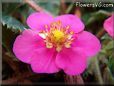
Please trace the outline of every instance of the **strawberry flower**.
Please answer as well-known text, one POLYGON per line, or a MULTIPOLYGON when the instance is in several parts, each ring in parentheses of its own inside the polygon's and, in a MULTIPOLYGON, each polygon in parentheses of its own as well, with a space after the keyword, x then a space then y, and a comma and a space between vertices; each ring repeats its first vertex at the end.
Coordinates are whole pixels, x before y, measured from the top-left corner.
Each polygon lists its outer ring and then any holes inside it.
POLYGON ((114 38, 114 13, 112 16, 105 20, 104 24, 104 28, 108 33, 110 36, 114 38))
POLYGON ((22 34, 17 37, 14 43, 13 50, 17 58, 23 62, 30 64, 33 71, 37 73, 55 73, 61 70, 64 70, 65 73, 69 75, 77 75, 81 73, 85 70, 87 66, 87 62, 88 58, 93 56, 97 54, 99 51, 101 47, 99 40, 92 34, 90 32, 84 31, 84 25, 82 21, 75 15, 68 14, 55 17, 55 18, 50 15, 41 12, 39 13, 35 12, 37 13, 33 13, 27 18, 27 22, 28 26, 32 29, 27 29, 22 32, 22 34))

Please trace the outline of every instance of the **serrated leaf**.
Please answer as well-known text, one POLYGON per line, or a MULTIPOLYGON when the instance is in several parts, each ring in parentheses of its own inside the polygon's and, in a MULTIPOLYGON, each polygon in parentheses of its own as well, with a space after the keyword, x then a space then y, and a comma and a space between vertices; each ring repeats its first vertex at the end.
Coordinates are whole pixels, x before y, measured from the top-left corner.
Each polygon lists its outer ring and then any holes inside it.
POLYGON ((24 30, 25 28, 23 24, 22 24, 17 20, 11 16, 7 15, 2 14, 4 15, 2 15, 2 20, 1 21, 4 27, 6 24, 7 28, 15 29, 16 31, 16 29, 20 30, 24 30))

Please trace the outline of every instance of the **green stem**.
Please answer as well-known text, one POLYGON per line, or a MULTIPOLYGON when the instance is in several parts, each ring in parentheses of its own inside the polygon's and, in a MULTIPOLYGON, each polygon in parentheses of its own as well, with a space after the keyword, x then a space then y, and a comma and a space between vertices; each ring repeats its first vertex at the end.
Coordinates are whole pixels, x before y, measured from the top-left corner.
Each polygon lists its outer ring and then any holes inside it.
POLYGON ((114 78, 109 68, 107 66, 104 70, 103 74, 103 78, 106 84, 114 84, 114 78))
POLYGON ((74 5, 74 3, 71 3, 69 7, 67 9, 65 13, 66 13, 66 14, 70 12, 74 5))
POLYGON ((70 85, 83 84, 84 84, 84 82, 81 76, 81 75, 72 76, 70 75, 66 75, 64 76, 65 82, 67 85, 70 85))
POLYGON ((96 79, 96 81, 97 79, 99 84, 103 84, 103 81, 101 73, 99 66, 99 63, 97 57, 95 57, 93 61, 94 65, 94 69, 95 67, 94 71, 96 79))
MULTIPOLYGON (((95 57, 93 61, 94 65, 93 64, 94 69, 94 73, 95 73, 96 80, 98 80, 99 84, 103 84, 103 80, 99 66, 99 62, 97 57, 95 57)), ((104 29, 101 29, 97 34, 97 36, 99 39, 103 36, 105 32, 104 29)))

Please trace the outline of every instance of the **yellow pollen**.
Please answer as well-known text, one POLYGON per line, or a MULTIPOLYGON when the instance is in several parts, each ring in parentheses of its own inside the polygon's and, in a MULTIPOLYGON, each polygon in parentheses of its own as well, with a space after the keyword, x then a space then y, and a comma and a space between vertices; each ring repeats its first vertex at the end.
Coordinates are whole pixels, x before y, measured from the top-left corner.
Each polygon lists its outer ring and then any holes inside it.
POLYGON ((62 39, 64 38, 64 33, 62 31, 58 30, 54 30, 53 32, 53 36, 54 36, 56 42, 57 42, 62 39))

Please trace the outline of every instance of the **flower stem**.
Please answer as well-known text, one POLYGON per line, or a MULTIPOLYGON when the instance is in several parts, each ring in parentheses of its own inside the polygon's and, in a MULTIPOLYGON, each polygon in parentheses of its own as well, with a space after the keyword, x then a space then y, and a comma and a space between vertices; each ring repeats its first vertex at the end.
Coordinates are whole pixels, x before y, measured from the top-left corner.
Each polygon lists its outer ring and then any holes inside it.
POLYGON ((102 76, 100 71, 99 64, 97 57, 95 57, 93 61, 94 65, 93 65, 95 69, 94 70, 95 75, 96 79, 96 81, 97 79, 99 84, 103 84, 103 81, 102 76))
POLYGON ((34 1, 30 0, 22 0, 35 10, 39 12, 44 10, 44 9, 37 5, 34 1))
POLYGON ((66 7, 65 0, 61 0, 60 3, 60 14, 65 14, 66 7))
POLYGON ((74 5, 74 3, 71 3, 67 9, 65 13, 66 13, 66 14, 70 12, 74 5))
POLYGON ((65 82, 65 83, 70 85, 79 84, 84 84, 84 82, 81 76, 81 75, 74 76, 66 75, 64 76, 65 82))
POLYGON ((103 27, 97 34, 97 37, 100 38, 105 34, 105 31, 103 27))
POLYGON ((39 12, 45 12, 49 14, 51 14, 51 13, 47 11, 43 8, 41 7, 32 0, 23 0, 23 1, 36 11, 39 12))
POLYGON ((110 67, 106 67, 105 69, 104 67, 103 77, 103 81, 104 79, 105 84, 114 84, 114 78, 109 68, 110 67))
MULTIPOLYGON (((95 76, 96 78, 97 81, 98 79, 99 84, 103 84, 103 81, 101 73, 99 66, 99 62, 96 56, 93 61, 94 64, 93 64, 95 76)), ((105 33, 104 29, 102 29, 97 33, 97 37, 100 39, 105 33)))

